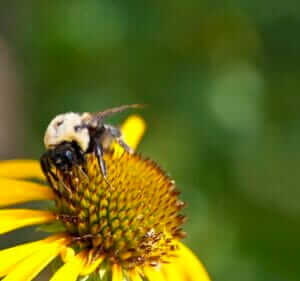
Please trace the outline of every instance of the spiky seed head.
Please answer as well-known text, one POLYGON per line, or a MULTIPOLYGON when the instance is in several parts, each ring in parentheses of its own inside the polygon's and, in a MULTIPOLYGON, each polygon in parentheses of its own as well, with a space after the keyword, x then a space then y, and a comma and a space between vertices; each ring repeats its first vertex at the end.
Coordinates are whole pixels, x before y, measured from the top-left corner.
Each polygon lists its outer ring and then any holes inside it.
POLYGON ((66 228, 80 247, 93 249, 95 253, 105 255, 109 261, 118 263, 127 268, 132 268, 141 265, 156 265, 162 262, 167 262, 176 252, 176 240, 182 238, 184 234, 180 227, 186 218, 178 212, 184 207, 184 203, 178 199, 179 192, 176 190, 174 182, 165 174, 157 164, 138 155, 124 152, 121 157, 115 157, 113 153, 105 153, 104 158, 107 168, 107 180, 103 179, 96 160, 93 154, 87 154, 87 174, 85 174, 80 166, 74 166, 72 176, 64 177, 59 173, 59 180, 52 185, 55 190, 57 211, 66 228))

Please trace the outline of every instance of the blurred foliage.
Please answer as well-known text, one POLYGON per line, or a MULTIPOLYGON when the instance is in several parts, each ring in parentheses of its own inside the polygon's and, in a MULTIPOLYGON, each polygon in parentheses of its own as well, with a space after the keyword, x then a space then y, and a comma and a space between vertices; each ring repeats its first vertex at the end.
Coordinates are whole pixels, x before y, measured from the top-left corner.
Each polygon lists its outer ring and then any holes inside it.
MULTIPOLYGON (((299 95, 300 79, 300 39, 297 35, 300 27, 300 1, 251 1, 241 0, 221 1, 171 0, 159 1, 117 0, 45 1, 29 0, 23 2, 12 0, 0 6, 0 36, 12 50, 16 61, 18 74, 24 89, 21 97, 24 109, 25 136, 23 154, 18 156, 38 158, 43 150, 42 136, 49 120, 58 113, 68 111, 96 111, 121 104, 140 103, 149 105, 141 113, 148 122, 148 132, 139 150, 159 162, 176 180, 188 205, 186 212, 190 217, 185 229, 189 233, 186 242, 203 260, 214 280, 247 281, 285 281, 299 280, 300 196, 298 167, 300 163, 299 95)), ((111 120, 117 124, 126 117, 125 113, 111 120)))

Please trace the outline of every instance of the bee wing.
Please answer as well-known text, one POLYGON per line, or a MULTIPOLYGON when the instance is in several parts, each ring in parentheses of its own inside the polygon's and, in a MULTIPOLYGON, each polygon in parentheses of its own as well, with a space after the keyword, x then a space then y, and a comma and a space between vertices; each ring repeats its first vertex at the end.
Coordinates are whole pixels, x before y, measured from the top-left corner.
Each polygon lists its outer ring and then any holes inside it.
POLYGON ((130 105, 123 105, 121 106, 108 109, 101 112, 93 113, 91 113, 91 116, 93 120, 103 120, 103 119, 108 117, 112 115, 126 110, 130 108, 141 108, 145 106, 141 104, 132 104, 130 105))

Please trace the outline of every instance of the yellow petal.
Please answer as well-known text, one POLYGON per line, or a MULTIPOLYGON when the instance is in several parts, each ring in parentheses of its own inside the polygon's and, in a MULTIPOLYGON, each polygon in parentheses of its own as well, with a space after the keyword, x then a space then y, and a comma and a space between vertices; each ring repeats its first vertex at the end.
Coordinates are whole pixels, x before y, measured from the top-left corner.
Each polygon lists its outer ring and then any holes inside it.
POLYGON ((126 119, 121 128, 121 130, 124 140, 131 148, 135 150, 144 134, 146 128, 146 124, 145 122, 140 116, 136 115, 131 115, 126 119))
POLYGON ((65 247, 60 253, 60 257, 63 262, 66 263, 72 259, 75 255, 75 250, 73 248, 69 247, 65 247))
POLYGON ((22 260, 38 250, 43 246, 48 244, 52 242, 53 241, 64 238, 64 236, 62 235, 54 235, 42 240, 24 244, 10 248, 6 249, 0 251, 0 277, 7 275, 10 270, 15 268, 15 265, 22 260))
POLYGON ((133 281, 143 281, 142 277, 141 276, 138 272, 137 270, 130 270, 129 272, 128 270, 128 275, 130 280, 133 281))
POLYGON ((88 255, 88 258, 86 263, 83 269, 81 270, 80 275, 88 275, 94 272, 100 265, 103 261, 104 260, 104 256, 99 256, 96 258, 94 258, 94 252, 95 251, 91 250, 88 255))
POLYGON ((0 277, 7 275, 9 271, 16 267, 15 266, 15 265, 26 257, 30 256, 33 252, 40 248, 43 244, 40 241, 36 242, 29 243, 11 248, 2 250, 0 252, 0 277))
POLYGON ((0 177, 5 177, 17 179, 35 178, 38 179, 45 180, 45 177, 41 169, 40 164, 38 161, 34 160, 9 160, 5 161, 1 161, 0 164, 0 177))
POLYGON ((36 210, 18 209, 9 209, 7 210, 0 210, 0 234, 1 234, 26 226, 38 224, 47 223, 56 219, 56 217, 54 213, 53 212, 36 210))
POLYGON ((162 271, 164 275, 166 280, 169 281, 186 281, 189 279, 185 279, 184 273, 182 272, 181 268, 178 268, 176 264, 171 262, 170 264, 166 264, 162 265, 162 271))
POLYGON ((87 251, 83 251, 78 254, 72 258, 57 271, 53 276, 50 281, 76 281, 80 273, 83 268, 87 258, 87 251))
POLYGON ((113 264, 112 269, 112 281, 123 281, 123 275, 121 267, 117 264, 113 264))
POLYGON ((0 207, 6 206, 19 203, 36 200, 49 200, 54 199, 54 194, 52 190, 48 187, 40 184, 24 181, 6 178, 0 178, 0 207))
MULTIPOLYGON (((140 141, 144 134, 146 128, 146 124, 145 122, 140 116, 136 115, 132 115, 126 119, 121 128, 122 135, 124 140, 128 146, 134 150, 136 149, 140 141)), ((114 153, 114 155, 118 157, 118 156, 123 155, 122 154, 124 150, 121 146, 116 143, 113 143, 114 153)))
MULTIPOLYGON (((205 281, 210 281, 210 279, 208 274, 204 267, 197 257, 192 253, 192 251, 183 244, 179 242, 178 241, 179 247, 178 258, 174 261, 174 265, 178 270, 182 276, 181 280, 205 281)), ((168 269, 166 266, 166 270, 168 271, 168 269)))
MULTIPOLYGON (((57 235, 44 240, 36 242, 37 244, 30 243, 25 246, 28 246, 22 249, 19 248, 15 251, 19 252, 19 259, 23 255, 22 259, 11 261, 16 263, 8 269, 8 275, 1 281, 30 281, 40 272, 58 255, 62 248, 66 246, 70 242, 70 238, 66 237, 62 237, 61 235, 57 235), (24 252, 25 253, 30 254, 24 256, 24 252), (30 253, 30 247, 33 252, 30 253)), ((2 262, 0 266, 2 269, 2 262)))
POLYGON ((143 269, 144 271, 145 276, 150 280, 148 281, 165 281, 168 279, 165 279, 163 274, 161 270, 157 268, 153 268, 149 266, 148 266, 143 269))

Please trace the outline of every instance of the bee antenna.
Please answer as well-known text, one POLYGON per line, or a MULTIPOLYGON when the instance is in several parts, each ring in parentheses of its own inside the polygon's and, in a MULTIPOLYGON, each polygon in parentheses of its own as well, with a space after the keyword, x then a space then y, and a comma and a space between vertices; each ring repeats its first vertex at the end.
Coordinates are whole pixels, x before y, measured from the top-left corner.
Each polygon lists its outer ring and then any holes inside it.
POLYGON ((111 108, 101 112, 95 114, 96 117, 101 118, 105 118, 117 113, 124 111, 131 108, 142 108, 146 106, 142 104, 132 104, 130 105, 124 105, 117 107, 111 108))

